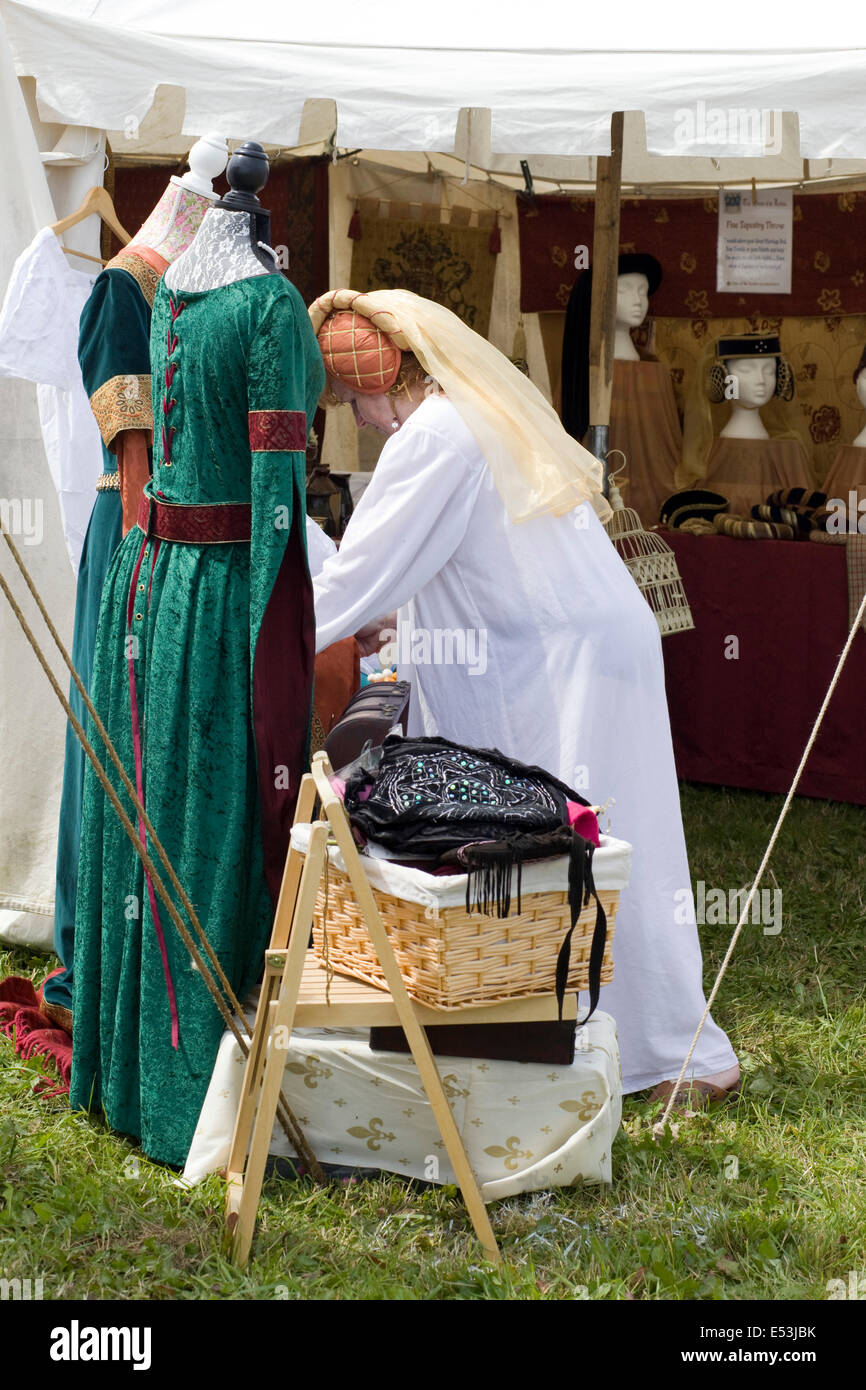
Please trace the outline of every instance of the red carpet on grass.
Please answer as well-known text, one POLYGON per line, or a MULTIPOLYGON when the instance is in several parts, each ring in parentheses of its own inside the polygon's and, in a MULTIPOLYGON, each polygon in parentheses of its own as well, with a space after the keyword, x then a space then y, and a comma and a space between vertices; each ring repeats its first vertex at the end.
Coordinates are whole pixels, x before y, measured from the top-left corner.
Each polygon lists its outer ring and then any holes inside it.
POLYGON ((60 1078, 54 1084, 49 1076, 40 1078, 35 1088, 38 1093, 53 1096, 68 1094, 70 1082, 73 1050, 71 1034, 41 1013, 42 987, 37 992, 29 978, 10 976, 0 982, 0 1034, 9 1038, 14 1044, 16 1053, 24 1059, 43 1054, 54 1061, 60 1078))

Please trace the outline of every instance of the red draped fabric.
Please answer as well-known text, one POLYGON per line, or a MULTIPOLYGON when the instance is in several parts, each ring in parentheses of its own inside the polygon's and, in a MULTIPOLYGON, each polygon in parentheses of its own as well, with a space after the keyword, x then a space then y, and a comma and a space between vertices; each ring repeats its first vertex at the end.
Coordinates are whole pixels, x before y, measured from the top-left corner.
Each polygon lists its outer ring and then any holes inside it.
MULTIPOLYGON (((801 541, 756 541, 668 532, 664 536, 673 548, 696 624, 694 631, 667 637, 662 643, 677 770, 685 779, 779 793, 788 791, 849 630, 845 547, 801 541)), ((866 804, 866 739, 863 732, 864 691, 866 687, 866 632, 858 632, 800 785, 800 794, 866 804)))

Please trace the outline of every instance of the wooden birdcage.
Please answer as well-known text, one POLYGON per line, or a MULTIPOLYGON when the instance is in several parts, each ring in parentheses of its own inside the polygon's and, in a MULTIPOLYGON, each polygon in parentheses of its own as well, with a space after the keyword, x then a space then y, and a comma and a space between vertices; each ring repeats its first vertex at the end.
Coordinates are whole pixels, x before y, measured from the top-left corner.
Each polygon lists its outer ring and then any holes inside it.
MULTIPOLYGON (((612 516, 606 524, 606 529, 614 545, 655 615, 662 636, 693 629, 695 625, 672 549, 656 532, 647 531, 635 509, 626 507, 611 473, 609 487, 612 516)), ((618 449, 610 453, 622 453, 618 449)))

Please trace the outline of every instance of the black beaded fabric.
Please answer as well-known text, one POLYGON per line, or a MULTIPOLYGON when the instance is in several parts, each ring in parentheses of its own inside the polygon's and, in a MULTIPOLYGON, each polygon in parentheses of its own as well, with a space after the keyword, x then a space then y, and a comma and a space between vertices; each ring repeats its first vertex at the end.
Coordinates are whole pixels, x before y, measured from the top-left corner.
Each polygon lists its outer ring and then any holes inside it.
POLYGON ((402 738, 390 735, 383 744, 381 761, 375 771, 358 771, 346 783, 345 804, 355 834, 380 843, 406 860, 456 864, 467 873, 466 909, 506 918, 511 909, 513 869, 517 869, 517 910, 520 914, 521 871, 524 860, 569 854, 568 895, 571 923, 556 957, 555 976, 560 1021, 568 975, 572 934, 582 909, 595 897, 596 915, 588 971, 590 1006, 584 1024, 597 1007, 607 928, 605 911, 595 889, 592 870, 593 846, 569 826, 568 800, 588 805, 584 798, 540 767, 521 763, 495 750, 464 747, 442 738, 402 738))
POLYGON ((513 834, 546 832, 568 823, 567 800, 589 805, 585 799, 543 769, 508 758, 497 750, 468 748, 437 737, 407 739, 390 735, 384 742, 382 759, 376 772, 359 772, 347 782, 345 804, 352 823, 364 836, 412 859, 437 859, 458 846, 476 841, 503 839, 513 834))

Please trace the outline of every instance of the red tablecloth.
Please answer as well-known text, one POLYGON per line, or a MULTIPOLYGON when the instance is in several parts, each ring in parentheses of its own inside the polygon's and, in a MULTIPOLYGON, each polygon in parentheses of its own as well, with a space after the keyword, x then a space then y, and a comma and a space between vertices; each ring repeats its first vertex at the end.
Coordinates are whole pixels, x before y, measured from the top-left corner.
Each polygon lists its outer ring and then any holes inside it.
MULTIPOLYGON (((674 550, 696 625, 694 631, 663 638, 667 688, 677 769, 681 778, 779 793, 787 792, 849 631, 845 547, 807 542, 755 541, 667 532, 663 534, 674 550)), ((866 633, 859 631, 798 788, 801 794, 866 804, 866 633)))

